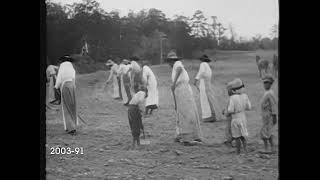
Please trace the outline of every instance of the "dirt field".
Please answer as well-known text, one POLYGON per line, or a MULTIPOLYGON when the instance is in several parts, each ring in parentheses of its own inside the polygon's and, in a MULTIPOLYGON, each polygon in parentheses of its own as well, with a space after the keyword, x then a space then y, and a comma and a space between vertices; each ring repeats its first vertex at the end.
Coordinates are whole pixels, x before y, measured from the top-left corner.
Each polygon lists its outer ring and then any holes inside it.
MULTIPOLYGON (((77 101, 79 114, 87 121, 88 125, 80 124, 77 136, 68 135, 64 132, 61 111, 55 111, 47 112, 47 144, 46 167, 47 179, 74 179, 78 180, 87 179, 142 179, 196 180, 243 179, 278 179, 278 153, 271 155, 261 155, 257 152, 263 148, 263 144, 259 137, 259 132, 262 123, 259 114, 259 101, 263 93, 263 87, 258 75, 258 71, 255 61, 255 53, 272 60, 273 51, 247 52, 219 52, 216 58, 217 62, 212 62, 213 72, 212 82, 218 95, 221 109, 226 106, 227 97, 224 84, 236 77, 240 77, 244 81, 247 93, 251 101, 253 109, 247 112, 247 122, 249 134, 248 147, 249 155, 235 155, 235 148, 229 148, 223 145, 225 122, 207 123, 201 123, 206 140, 206 144, 199 146, 183 146, 173 142, 175 130, 175 115, 173 101, 170 91, 171 78, 171 70, 168 65, 153 66, 152 69, 158 79, 158 85, 160 100, 159 110, 155 111, 153 116, 143 120, 147 137, 151 141, 151 145, 143 145, 135 150, 128 150, 132 140, 127 117, 127 108, 120 102, 112 99, 109 91, 111 87, 103 88, 108 74, 103 71, 77 76, 77 101), (83 147, 84 154, 58 155, 50 155, 50 148, 56 146, 68 148, 83 147)), ((201 61, 184 61, 192 83, 201 61)), ((199 106, 199 92, 193 87, 195 97, 199 106)), ((277 80, 273 86, 276 96, 278 93, 277 80)), ((278 131, 276 127, 276 137, 278 137, 278 131)))

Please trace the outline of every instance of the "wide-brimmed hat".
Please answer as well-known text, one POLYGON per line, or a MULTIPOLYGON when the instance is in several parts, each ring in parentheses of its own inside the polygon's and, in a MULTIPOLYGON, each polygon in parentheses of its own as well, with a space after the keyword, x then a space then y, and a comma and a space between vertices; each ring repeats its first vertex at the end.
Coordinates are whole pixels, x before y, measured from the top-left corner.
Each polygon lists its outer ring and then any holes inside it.
POLYGON ((199 58, 201 61, 207 62, 211 62, 212 60, 205 54, 203 55, 199 58))
POLYGON ((166 60, 169 61, 176 61, 182 59, 182 58, 177 56, 175 52, 172 51, 168 53, 166 60))
POLYGON ((123 58, 122 63, 127 64, 131 63, 130 62, 129 60, 125 59, 124 60, 123 58))
POLYGON ((110 59, 109 59, 106 64, 107 66, 111 66, 111 65, 115 64, 114 61, 113 61, 110 59))
POLYGON ((240 89, 244 87, 244 85, 241 79, 239 78, 235 78, 234 80, 230 82, 230 86, 232 90, 236 90, 240 89))
POLYGON ((76 60, 69 55, 65 55, 63 56, 58 59, 61 63, 64 62, 68 61, 69 62, 73 62, 76 60))
POLYGON ((262 80, 265 84, 265 82, 273 83, 274 81, 274 79, 271 74, 266 74, 262 79, 262 80))
POLYGON ((130 60, 135 61, 139 61, 140 59, 140 58, 136 56, 132 56, 130 59, 130 60))

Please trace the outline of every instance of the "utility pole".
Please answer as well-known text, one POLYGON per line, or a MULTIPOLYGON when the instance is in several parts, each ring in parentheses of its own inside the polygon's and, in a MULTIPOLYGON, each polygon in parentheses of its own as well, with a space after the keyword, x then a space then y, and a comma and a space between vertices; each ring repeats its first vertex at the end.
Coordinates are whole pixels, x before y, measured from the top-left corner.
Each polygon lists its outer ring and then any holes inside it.
POLYGON ((163 58, 162 51, 162 38, 160 38, 160 64, 162 64, 162 56, 163 58))
POLYGON ((167 36, 164 34, 160 34, 160 64, 164 63, 163 62, 163 51, 162 44, 162 40, 166 40, 167 36))

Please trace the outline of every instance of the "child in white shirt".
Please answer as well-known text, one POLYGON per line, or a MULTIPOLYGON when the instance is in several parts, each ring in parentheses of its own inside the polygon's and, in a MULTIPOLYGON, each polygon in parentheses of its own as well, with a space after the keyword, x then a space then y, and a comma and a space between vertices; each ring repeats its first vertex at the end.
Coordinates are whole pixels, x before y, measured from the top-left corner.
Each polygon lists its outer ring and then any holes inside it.
POLYGON ((141 129, 142 131, 144 130, 142 122, 142 116, 141 114, 142 110, 138 107, 141 106, 144 102, 145 100, 148 95, 147 89, 145 88, 140 88, 140 91, 139 91, 135 94, 134 95, 129 103, 128 108, 128 115, 129 123, 131 131, 133 138, 132 147, 134 150, 135 146, 135 142, 137 142, 138 147, 140 144, 140 139, 141 129))

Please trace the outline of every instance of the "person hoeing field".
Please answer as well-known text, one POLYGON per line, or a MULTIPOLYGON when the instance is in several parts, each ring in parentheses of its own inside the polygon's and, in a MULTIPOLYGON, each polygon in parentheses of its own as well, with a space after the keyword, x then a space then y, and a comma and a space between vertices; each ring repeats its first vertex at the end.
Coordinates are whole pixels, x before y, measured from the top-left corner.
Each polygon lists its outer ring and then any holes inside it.
POLYGON ((60 89, 61 95, 62 115, 64 124, 64 128, 67 133, 74 135, 76 132, 76 128, 78 124, 78 121, 76 105, 76 96, 75 92, 76 90, 75 79, 76 73, 74 68, 72 62, 74 62, 74 59, 67 55, 59 59, 62 63, 60 65, 59 69, 55 86, 55 89, 60 89))

